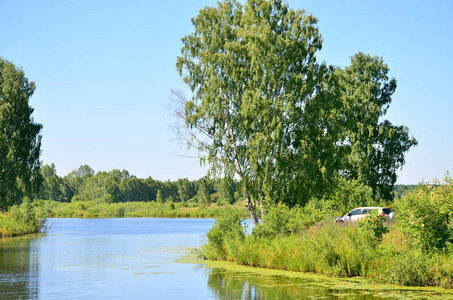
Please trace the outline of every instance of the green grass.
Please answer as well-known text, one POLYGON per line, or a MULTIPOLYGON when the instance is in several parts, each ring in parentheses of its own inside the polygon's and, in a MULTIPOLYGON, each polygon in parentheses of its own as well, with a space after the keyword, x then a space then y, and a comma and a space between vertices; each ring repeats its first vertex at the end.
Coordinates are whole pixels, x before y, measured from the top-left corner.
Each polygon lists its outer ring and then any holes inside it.
MULTIPOLYGON (((35 210, 41 215, 54 218, 94 218, 99 217, 103 218, 130 217, 148 217, 171 218, 214 218, 220 216, 224 207, 213 204, 206 206, 196 204, 170 203, 144 202, 136 202, 114 203, 110 204, 106 203, 98 203, 89 201, 65 203, 61 202, 46 200, 39 200, 36 205, 35 210)), ((232 206, 234 210, 242 211, 246 211, 244 205, 239 204, 232 206)))

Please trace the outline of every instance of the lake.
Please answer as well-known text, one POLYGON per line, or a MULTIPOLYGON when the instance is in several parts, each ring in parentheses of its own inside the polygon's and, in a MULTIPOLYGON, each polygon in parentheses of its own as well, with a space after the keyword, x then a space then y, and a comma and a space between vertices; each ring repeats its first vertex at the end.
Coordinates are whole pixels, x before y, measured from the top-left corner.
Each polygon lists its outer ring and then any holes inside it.
MULTIPOLYGON (((426 298, 426 294, 408 291, 401 293, 392 288, 370 286, 362 288, 355 283, 337 282, 312 275, 286 276, 284 272, 277 274, 270 272, 257 272, 249 268, 238 270, 221 266, 206 266, 201 262, 185 259, 192 248, 202 245, 207 241, 206 234, 215 220, 204 219, 115 218, 117 219, 49 219, 50 230, 43 236, 32 238, 17 238, 0 241, 0 299, 303 299, 312 298, 337 299, 426 298)), ((429 298, 443 296, 436 293, 430 293, 429 298)), ((251 226, 251 222, 245 222, 251 226)))

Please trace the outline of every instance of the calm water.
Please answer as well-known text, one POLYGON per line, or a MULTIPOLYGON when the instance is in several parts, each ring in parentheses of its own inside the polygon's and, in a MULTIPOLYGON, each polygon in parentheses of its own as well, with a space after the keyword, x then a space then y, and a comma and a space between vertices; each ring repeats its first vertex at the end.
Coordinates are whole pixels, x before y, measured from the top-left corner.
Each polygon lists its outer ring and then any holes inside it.
POLYGON ((36 238, 20 238, 0 242, 0 299, 305 299, 309 298, 342 299, 379 299, 388 295, 385 290, 364 290, 355 288, 332 288, 329 284, 310 279, 292 278, 233 271, 220 268, 207 268, 200 264, 192 264, 179 262, 193 247, 200 246, 206 242, 206 233, 214 222, 210 219, 156 219, 138 218, 136 219, 50 219, 51 229, 45 236, 36 238))

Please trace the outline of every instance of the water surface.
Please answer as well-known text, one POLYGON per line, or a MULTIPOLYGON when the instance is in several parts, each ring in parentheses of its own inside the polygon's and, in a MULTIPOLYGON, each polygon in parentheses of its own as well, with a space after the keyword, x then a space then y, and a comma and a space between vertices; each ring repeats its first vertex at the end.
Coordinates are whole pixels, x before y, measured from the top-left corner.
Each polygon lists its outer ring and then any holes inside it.
POLYGON ((382 299, 447 297, 438 293, 424 294, 405 291, 399 294, 394 290, 372 287, 357 287, 352 284, 341 285, 312 276, 292 277, 281 274, 277 275, 265 272, 254 272, 215 266, 207 267, 201 263, 183 263, 181 258, 186 257, 192 248, 202 245, 207 241, 206 234, 215 220, 209 219, 169 219, 147 218, 125 219, 49 219, 51 229, 44 236, 33 238, 16 238, 0 242, 0 299, 310 299, 382 299))

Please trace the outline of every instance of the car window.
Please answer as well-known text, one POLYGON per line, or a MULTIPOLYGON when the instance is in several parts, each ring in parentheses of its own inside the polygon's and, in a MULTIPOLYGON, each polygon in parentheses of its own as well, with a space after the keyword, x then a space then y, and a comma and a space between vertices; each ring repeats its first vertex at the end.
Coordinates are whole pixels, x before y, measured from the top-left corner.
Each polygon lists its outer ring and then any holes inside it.
POLYGON ((385 208, 382 210, 384 214, 390 214, 392 212, 390 208, 385 208))
POLYGON ((354 215, 358 215, 362 214, 362 209, 356 209, 352 211, 351 211, 349 215, 352 215, 350 216, 354 215))

